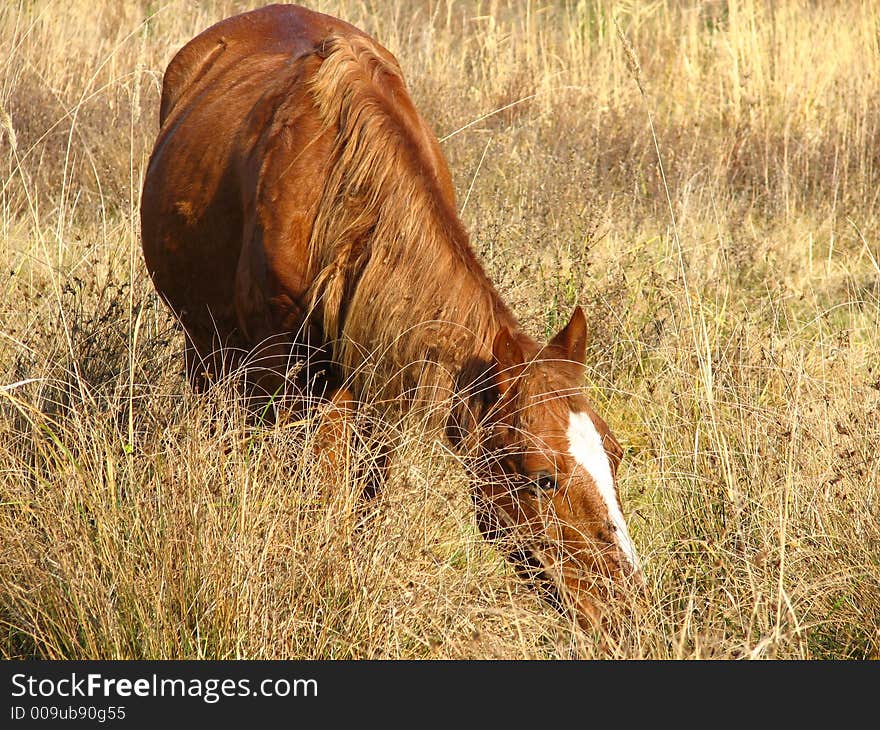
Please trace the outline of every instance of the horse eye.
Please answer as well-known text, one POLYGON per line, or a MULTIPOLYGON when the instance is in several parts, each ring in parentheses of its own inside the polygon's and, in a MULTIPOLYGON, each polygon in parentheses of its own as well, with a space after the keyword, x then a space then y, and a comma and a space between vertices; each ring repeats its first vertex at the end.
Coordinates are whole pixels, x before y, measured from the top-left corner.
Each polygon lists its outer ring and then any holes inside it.
POLYGON ((548 472, 540 472, 533 477, 533 481, 539 490, 544 491, 552 491, 556 489, 557 485, 556 478, 548 472))

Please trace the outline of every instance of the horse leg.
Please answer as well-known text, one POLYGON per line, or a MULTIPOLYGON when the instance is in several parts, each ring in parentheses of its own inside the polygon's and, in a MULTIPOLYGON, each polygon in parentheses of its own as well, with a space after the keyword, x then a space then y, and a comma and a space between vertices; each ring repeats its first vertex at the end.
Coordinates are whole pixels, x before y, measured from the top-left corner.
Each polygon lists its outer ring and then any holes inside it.
POLYGON ((301 360, 292 356, 290 338, 284 334, 276 334, 264 338, 258 347, 252 348, 244 361, 244 376, 243 389, 249 413, 256 423, 274 423, 281 419, 288 420, 302 416, 307 408, 309 399, 307 390, 297 372, 301 365, 301 360))
POLYGON ((212 383, 234 371, 240 363, 243 350, 241 346, 237 346, 229 337, 226 342, 221 343, 217 337, 202 337, 185 327, 184 333, 185 337, 184 364, 187 380, 194 392, 203 393, 209 388, 212 383))
POLYGON ((326 401, 317 407, 318 424, 313 441, 313 453, 318 460, 323 462, 328 469, 335 473, 339 472, 350 473, 354 465, 353 447, 355 443, 354 431, 357 412, 357 404, 352 393, 346 388, 338 388, 329 394, 326 401))
POLYGON ((351 391, 343 386, 331 390, 324 396, 325 400, 319 407, 319 421, 314 440, 314 453, 333 473, 341 473, 360 486, 359 500, 366 505, 373 502, 386 478, 390 457, 390 448, 376 438, 376 426, 365 419, 364 415, 351 391))
POLYGON ((187 379, 193 391, 197 393, 203 393, 208 387, 210 380, 207 370, 207 362, 200 352, 200 349, 191 336, 189 332, 185 332, 184 366, 187 379))

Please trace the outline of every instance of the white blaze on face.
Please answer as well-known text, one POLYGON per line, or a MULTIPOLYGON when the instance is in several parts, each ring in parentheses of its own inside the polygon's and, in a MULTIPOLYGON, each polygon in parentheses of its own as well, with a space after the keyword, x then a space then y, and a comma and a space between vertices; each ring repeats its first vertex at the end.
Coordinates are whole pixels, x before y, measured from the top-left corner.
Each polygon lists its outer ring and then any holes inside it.
POLYGON ((622 514, 618 505, 610 463, 601 438, 590 416, 585 412, 571 412, 567 434, 571 454, 580 466, 592 477, 607 508, 610 520, 616 529, 615 534, 620 549, 627 558, 635 571, 640 571, 639 561, 622 514))

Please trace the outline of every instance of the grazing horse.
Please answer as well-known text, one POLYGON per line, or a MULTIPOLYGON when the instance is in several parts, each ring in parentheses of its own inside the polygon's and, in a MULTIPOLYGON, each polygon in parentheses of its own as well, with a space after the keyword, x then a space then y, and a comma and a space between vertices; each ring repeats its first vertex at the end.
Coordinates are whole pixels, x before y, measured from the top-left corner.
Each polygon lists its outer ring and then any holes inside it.
POLYGON ((368 398, 369 383, 382 383, 382 397, 410 404, 426 399, 440 406, 445 437, 462 455, 471 480, 479 527, 488 539, 506 538, 507 553, 521 571, 589 627, 601 620, 603 606, 626 580, 643 580, 615 487, 622 448, 581 392, 588 322, 578 306, 567 325, 543 347, 524 333, 480 265, 457 214, 452 181, 437 140, 410 100, 398 61, 375 40, 343 21, 293 5, 274 5, 223 20, 185 44, 164 73, 159 132, 144 181, 141 209, 143 254, 155 287, 181 321, 186 337, 185 364, 192 387, 202 389, 221 373, 242 366, 247 392, 271 398, 285 387, 292 365, 300 365, 297 387, 305 405, 319 399, 342 404, 344 414, 368 398))

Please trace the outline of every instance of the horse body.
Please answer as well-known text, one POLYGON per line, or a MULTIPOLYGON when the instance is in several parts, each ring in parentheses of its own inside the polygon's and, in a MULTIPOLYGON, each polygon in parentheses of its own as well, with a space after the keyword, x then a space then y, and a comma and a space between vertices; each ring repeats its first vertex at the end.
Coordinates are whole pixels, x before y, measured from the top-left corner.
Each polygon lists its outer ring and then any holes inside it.
POLYGON ((144 182, 141 211, 144 257, 155 286, 180 319, 187 337, 187 373, 194 388, 204 388, 211 378, 246 361, 251 392, 272 394, 282 387, 291 362, 313 362, 320 377, 301 383, 303 389, 351 387, 355 399, 365 396, 364 363, 371 362, 370 379, 382 382, 382 395, 415 397, 426 389, 432 399, 452 396, 446 433, 455 446, 471 445, 473 476, 484 534, 516 533, 520 563, 534 563, 583 618, 597 615, 598 577, 618 579, 639 570, 614 487, 620 446, 580 393, 587 321, 578 307, 568 326, 544 347, 525 335, 477 261, 457 215, 451 177, 435 137, 411 102, 397 60, 370 37, 345 22, 295 6, 271 6, 222 21, 193 39, 172 60, 164 76, 159 133, 144 182))
MULTIPOLYGON (((373 351, 407 328, 415 315, 457 321, 463 314, 435 304, 460 302, 458 297, 440 295, 440 289, 458 281, 463 297, 481 296, 512 325, 514 321, 475 261, 457 217, 451 178, 436 140, 409 100, 397 62, 390 53, 349 24, 296 6, 272 6, 223 21, 194 39, 171 62, 164 79, 159 134, 146 176, 142 204, 142 229, 145 259, 156 286, 180 317, 189 337, 189 363, 195 385, 218 368, 219 344, 230 369, 236 357, 261 343, 262 389, 273 393, 279 384, 277 373, 290 351, 290 332, 307 335, 310 342, 338 342, 336 360, 355 370, 361 351, 373 351), (459 242, 457 251, 408 245, 433 221, 459 242), (334 144, 358 134, 374 136, 369 146, 334 144), (411 274, 432 270, 448 275, 413 281, 411 274), (463 260, 468 277, 462 278, 457 266, 463 260), (419 188, 431 190, 429 197, 412 192, 419 188), (423 198, 437 210, 424 211, 423 198), (345 173, 331 180, 334 168, 345 173), (436 291, 423 291, 433 281, 436 291), (414 290, 422 295, 405 299, 414 290)), ((431 338, 426 330, 397 340, 386 361, 404 364, 422 358, 416 338, 431 338)), ((469 347, 462 342, 455 345, 455 356, 469 347)), ((436 351, 452 354, 449 343, 436 351)))

